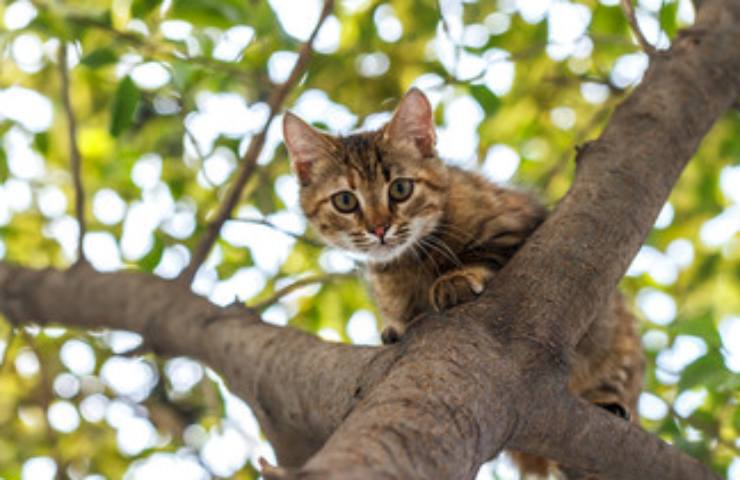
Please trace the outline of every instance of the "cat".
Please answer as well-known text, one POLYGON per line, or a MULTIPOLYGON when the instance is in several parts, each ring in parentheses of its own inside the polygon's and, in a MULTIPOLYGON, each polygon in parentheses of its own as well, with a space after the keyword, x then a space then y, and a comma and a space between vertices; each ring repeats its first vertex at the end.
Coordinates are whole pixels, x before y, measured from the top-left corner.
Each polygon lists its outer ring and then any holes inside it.
MULTIPOLYGON (((402 99, 389 122, 378 130, 341 136, 330 135, 315 129, 290 112, 284 114, 283 129, 285 144, 300 186, 300 204, 311 225, 326 243, 361 257, 367 262, 369 282, 378 307, 386 324, 381 336, 384 343, 396 343, 410 324, 425 313, 444 310, 475 298, 490 283, 495 283, 496 274, 547 216, 546 210, 531 194, 494 184, 475 172, 444 164, 436 154, 433 110, 426 96, 413 87, 402 99)), ((626 308, 622 297, 616 291, 608 306, 595 316, 591 327, 574 351, 569 386, 574 393, 625 418, 635 409, 642 382, 644 362, 632 315, 626 308)), ((553 466, 547 460, 513 451, 514 458, 523 472, 544 476, 553 466)))

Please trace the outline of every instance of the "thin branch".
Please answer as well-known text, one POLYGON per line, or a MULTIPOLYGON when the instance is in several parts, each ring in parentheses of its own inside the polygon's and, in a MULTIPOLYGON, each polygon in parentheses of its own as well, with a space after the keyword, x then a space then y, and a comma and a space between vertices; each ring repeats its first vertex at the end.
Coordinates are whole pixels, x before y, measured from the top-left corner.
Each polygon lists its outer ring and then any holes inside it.
POLYGON ((238 217, 231 220, 233 221, 265 226, 304 243, 317 248, 323 248, 325 244, 301 234, 284 229, 265 219, 255 218, 240 218, 238 217))
POLYGON ((86 261, 83 247, 83 242, 86 231, 86 226, 84 210, 85 202, 85 193, 81 177, 81 157, 77 143, 77 126, 70 98, 70 87, 67 52, 68 44, 63 41, 59 44, 58 55, 58 64, 61 81, 61 95, 65 112, 67 119, 70 165, 72 173, 75 192, 75 212, 79 227, 78 240, 78 262, 82 262, 86 261))
POLYGON ((199 163, 198 167, 202 171, 204 180, 210 189, 214 190, 215 198, 218 198, 217 186, 208 176, 205 169, 205 164, 207 157, 213 153, 213 149, 207 155, 202 151, 195 136, 187 125, 184 116, 182 119, 183 130, 185 135, 192 145, 199 163))
POLYGON ((252 306, 251 308, 257 311, 262 311, 276 303, 283 297, 304 287, 315 284, 322 284, 331 282, 342 279, 352 278, 356 278, 356 272, 352 271, 347 273, 335 273, 321 274, 309 276, 296 281, 276 291, 271 297, 252 306))
POLYGON ((7 362, 9 358, 9 353, 11 349, 13 343, 17 335, 17 327, 11 324, 11 327, 5 341, 5 347, 2 356, 0 360, 0 372, 2 372, 6 367, 7 362))
POLYGON ((631 29, 633 32, 639 44, 646 54, 651 57, 657 54, 657 51, 654 46, 647 41, 638 23, 632 2, 632 0, 620 0, 621 5, 631 29))
POLYGON ((321 14, 315 28, 308 39, 301 47, 297 61, 287 80, 274 90, 268 101, 270 112, 262 131, 253 137, 248 148, 243 157, 241 168, 215 218, 208 226, 194 252, 189 264, 178 277, 178 281, 185 283, 191 283, 198 269, 205 260, 216 240, 224 223, 228 220, 239 201, 244 187, 254 171, 257 160, 263 148, 269 128, 274 118, 281 109, 284 102, 290 92, 305 72, 312 50, 312 46, 324 21, 332 11, 333 5, 333 0, 325 0, 321 14))

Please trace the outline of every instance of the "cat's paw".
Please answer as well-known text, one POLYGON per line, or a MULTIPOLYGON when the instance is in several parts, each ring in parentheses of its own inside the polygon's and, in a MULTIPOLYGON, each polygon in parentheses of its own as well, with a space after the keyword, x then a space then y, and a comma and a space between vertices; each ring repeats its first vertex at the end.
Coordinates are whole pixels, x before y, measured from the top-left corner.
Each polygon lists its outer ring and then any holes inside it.
POLYGON ((435 310, 440 311, 447 309, 459 304, 472 300, 480 294, 484 289, 488 281, 494 275, 493 271, 486 267, 482 266, 467 266, 462 268, 448 272, 436 279, 429 291, 430 303, 435 310))
POLYGON ((400 340, 401 332, 397 328, 392 326, 387 326, 389 327, 384 328, 381 334, 381 340, 384 345, 387 345, 396 343, 400 340))

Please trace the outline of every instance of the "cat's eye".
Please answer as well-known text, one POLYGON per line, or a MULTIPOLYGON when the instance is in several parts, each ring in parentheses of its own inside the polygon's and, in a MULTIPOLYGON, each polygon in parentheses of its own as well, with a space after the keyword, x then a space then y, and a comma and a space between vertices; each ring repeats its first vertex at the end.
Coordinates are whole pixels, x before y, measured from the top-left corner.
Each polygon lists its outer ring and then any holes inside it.
POLYGON ((392 200, 396 202, 401 202, 407 200, 411 195, 413 191, 413 180, 406 178, 401 178, 394 180, 390 186, 389 195, 392 200))
POLYGON ((333 195, 331 198, 332 203, 337 210, 343 213, 350 213, 356 210, 359 204, 356 196, 352 193, 348 191, 342 191, 333 195))

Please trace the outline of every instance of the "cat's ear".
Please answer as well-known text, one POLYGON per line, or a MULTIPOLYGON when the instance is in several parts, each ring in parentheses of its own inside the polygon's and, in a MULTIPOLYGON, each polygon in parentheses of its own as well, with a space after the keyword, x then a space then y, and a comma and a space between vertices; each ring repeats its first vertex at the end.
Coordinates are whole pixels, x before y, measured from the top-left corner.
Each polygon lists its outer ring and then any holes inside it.
POLYGON ((311 168, 316 161, 331 154, 333 150, 332 144, 327 135, 320 132, 290 112, 285 112, 283 120, 283 130, 284 140, 292 162, 294 169, 302 186, 309 185, 311 178, 311 168))
POLYGON ((435 156, 434 146, 436 141, 432 107, 430 103, 422 91, 414 87, 409 90, 401 100, 389 123, 385 128, 384 137, 392 143, 412 142, 424 157, 435 156))

